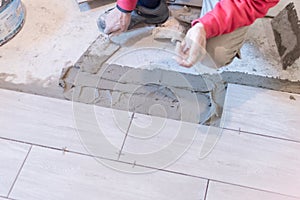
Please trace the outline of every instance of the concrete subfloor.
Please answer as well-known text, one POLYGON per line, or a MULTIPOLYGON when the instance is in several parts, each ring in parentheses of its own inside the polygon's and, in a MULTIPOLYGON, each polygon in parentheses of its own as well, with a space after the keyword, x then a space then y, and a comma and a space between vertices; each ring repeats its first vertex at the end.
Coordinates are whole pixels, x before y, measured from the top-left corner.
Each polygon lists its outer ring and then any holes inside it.
POLYGON ((78 59, 98 36, 99 34, 96 23, 96 20, 99 14, 103 10, 107 9, 107 6, 88 12, 80 12, 77 2, 74 0, 65 0, 67 1, 53 0, 49 1, 43 0, 36 1, 22 0, 26 9, 26 19, 25 24, 21 31, 10 41, 0 48, 0 84, 2 88, 17 90, 49 96, 62 97, 62 91, 58 86, 58 81, 62 68, 66 67, 75 63, 78 59))
MULTIPOLYGON (((80 12, 77 2, 73 0, 61 1, 56 0, 48 1, 44 0, 36 1, 23 0, 27 11, 26 21, 24 27, 18 35, 2 47, 0 53, 0 87, 10 89, 49 96, 63 98, 63 90, 58 85, 58 80, 61 74, 62 69, 73 65, 88 48, 99 35, 96 23, 97 18, 103 11, 112 6, 111 4, 84 12, 80 12)), ((219 70, 223 73, 225 81, 243 84, 265 87, 273 89, 299 93, 300 92, 299 83, 300 77, 299 60, 291 67, 284 71, 281 68, 273 40, 273 36, 270 32, 269 19, 256 20, 258 21, 250 28, 247 40, 242 50, 242 60, 235 59, 232 64, 219 70)), ((148 43, 144 44, 141 42, 149 40, 145 37, 134 45, 129 44, 122 49, 125 51, 139 47, 147 47, 148 43)), ((182 73, 193 74, 198 73, 191 69, 186 69, 175 66, 167 70, 178 71, 182 73)), ((270 16, 275 15, 288 1, 281 1, 280 5, 269 12, 270 16)), ((294 1, 299 12, 299 1, 294 1)))

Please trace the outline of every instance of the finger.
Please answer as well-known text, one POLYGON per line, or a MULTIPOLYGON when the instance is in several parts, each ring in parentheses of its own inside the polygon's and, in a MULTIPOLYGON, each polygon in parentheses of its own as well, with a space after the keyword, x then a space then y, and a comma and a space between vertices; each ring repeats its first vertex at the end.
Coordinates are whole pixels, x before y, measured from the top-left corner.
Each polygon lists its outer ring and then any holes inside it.
POLYGON ((194 42, 189 50, 189 51, 183 59, 179 60, 178 61, 178 62, 181 66, 188 67, 188 68, 193 66, 197 61, 199 57, 200 53, 200 46, 195 43, 194 42))
POLYGON ((200 41, 200 43, 196 43, 196 42, 193 43, 189 52, 189 55, 187 60, 190 65, 194 65, 197 62, 203 60, 206 54, 205 43, 205 39, 204 41, 200 41))
POLYGON ((180 42, 182 48, 183 47, 186 45, 186 41, 185 37, 181 43, 180 42))
POLYGON ((186 54, 188 54, 188 51, 191 49, 187 46, 186 45, 183 49, 183 53, 186 54))
POLYGON ((122 20, 121 23, 121 29, 123 32, 127 31, 130 23, 130 20, 128 23, 126 20, 122 20))
POLYGON ((128 28, 128 26, 124 24, 122 26, 121 24, 120 31, 122 32, 126 32, 128 28))
POLYGON ((190 47, 189 42, 185 40, 188 40, 185 38, 181 44, 181 48, 183 53, 185 54, 189 51, 190 47))
POLYGON ((200 49, 201 47, 196 44, 193 44, 189 52, 189 55, 187 60, 186 61, 186 62, 189 67, 195 64, 198 60, 199 57, 200 59, 200 53, 201 55, 200 49))
POLYGON ((175 51, 175 52, 177 55, 181 55, 182 53, 182 46, 180 42, 176 42, 175 51))
POLYGON ((187 54, 183 52, 183 49, 181 48, 183 48, 180 42, 179 41, 176 45, 175 51, 177 55, 178 56, 182 58, 186 58, 187 56, 187 54))
POLYGON ((110 34, 109 35, 110 38, 116 36, 121 35, 119 34, 123 33, 123 31, 119 29, 119 30, 114 32, 110 34))
POLYGON ((184 67, 189 68, 193 66, 192 63, 191 63, 185 59, 178 59, 176 60, 178 64, 184 67))
POLYGON ((118 25, 110 26, 107 25, 105 29, 104 30, 105 35, 106 34, 110 34, 116 32, 120 30, 120 26, 117 24, 118 25))
POLYGON ((178 63, 182 62, 180 61, 187 58, 188 56, 188 55, 183 53, 182 49, 182 45, 179 41, 178 43, 177 41, 175 49, 176 56, 173 57, 173 60, 174 58, 177 62, 178 63))

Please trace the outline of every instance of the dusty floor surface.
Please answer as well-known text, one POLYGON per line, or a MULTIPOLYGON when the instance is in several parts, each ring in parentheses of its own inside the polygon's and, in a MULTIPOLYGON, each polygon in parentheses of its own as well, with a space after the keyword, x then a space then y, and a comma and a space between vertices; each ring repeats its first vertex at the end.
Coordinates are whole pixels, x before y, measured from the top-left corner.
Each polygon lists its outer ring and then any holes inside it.
MULTIPOLYGON (((63 1, 55 0, 49 2, 45 0, 35 1, 23 0, 27 11, 26 22, 20 33, 8 43, 1 47, 0 56, 0 84, 2 88, 17 90, 49 96, 63 98, 63 90, 58 85, 58 80, 61 74, 63 68, 73 65, 95 40, 99 35, 96 23, 97 17, 105 10, 113 5, 107 5, 103 7, 81 12, 76 1, 72 0, 63 1)), ((299 60, 291 67, 285 71, 281 70, 280 62, 279 62, 272 33, 270 33, 269 20, 263 19, 256 22, 250 29, 247 40, 242 50, 242 60, 235 59, 232 64, 221 69, 220 72, 224 73, 224 79, 230 82, 250 85, 254 83, 259 83, 253 86, 265 87, 278 90, 300 92, 300 90, 297 86, 300 79, 299 60)), ((129 42, 120 52, 125 52, 140 47, 147 47, 150 45, 147 32, 138 36, 140 41, 134 44, 129 42)), ((167 69, 173 71, 178 71, 182 73, 194 74, 194 71, 175 66, 167 69)), ((268 15, 273 17, 287 2, 282 0, 278 7, 271 10, 268 15)), ((299 1, 294 1, 298 10, 299 10, 299 1)), ((144 29, 141 29, 142 34, 144 29)))
POLYGON ((0 77, 1 87, 8 88, 46 95, 53 96, 59 96, 60 93, 58 85, 58 79, 63 68, 75 62, 97 37, 99 34, 96 23, 97 16, 99 15, 100 10, 94 10, 91 12, 80 12, 76 1, 71 0, 63 1, 56 0, 48 1, 44 0, 36 1, 23 0, 26 10, 26 21, 24 27, 16 37, 0 48, 0 77))

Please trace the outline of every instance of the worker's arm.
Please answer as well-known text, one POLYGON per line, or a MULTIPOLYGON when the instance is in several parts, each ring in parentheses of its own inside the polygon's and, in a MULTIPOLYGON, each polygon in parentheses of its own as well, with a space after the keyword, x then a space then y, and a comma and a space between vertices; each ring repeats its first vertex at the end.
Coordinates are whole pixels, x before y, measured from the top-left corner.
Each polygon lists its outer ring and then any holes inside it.
POLYGON ((206 33, 206 37, 209 38, 224 34, 229 33, 241 27, 250 25, 258 18, 264 17, 270 8, 276 5, 280 0, 221 0, 215 7, 211 12, 209 12, 201 18, 197 19, 192 22, 192 26, 199 22, 203 23, 206 33))
POLYGON ((184 40, 181 44, 177 49, 178 56, 177 60, 179 64, 186 67, 190 67, 194 65, 201 56, 201 52, 206 49, 206 39, 207 39, 224 34, 229 33, 241 27, 250 25, 258 18, 265 16, 269 9, 277 4, 280 0, 221 0, 215 7, 214 9, 206 14, 201 18, 197 19, 192 22, 192 28, 188 31, 186 36, 184 40))

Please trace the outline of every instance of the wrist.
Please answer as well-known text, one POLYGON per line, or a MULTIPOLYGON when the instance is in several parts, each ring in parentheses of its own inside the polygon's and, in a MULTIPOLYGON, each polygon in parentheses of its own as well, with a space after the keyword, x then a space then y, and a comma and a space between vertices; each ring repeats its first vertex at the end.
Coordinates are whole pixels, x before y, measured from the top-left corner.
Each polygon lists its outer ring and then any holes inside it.
POLYGON ((206 38, 206 31, 204 25, 200 22, 197 23, 193 25, 195 26, 193 26, 196 30, 197 28, 197 32, 198 30, 201 34, 202 35, 206 38))
POLYGON ((116 7, 120 12, 125 13, 131 13, 132 11, 131 10, 127 10, 122 8, 118 5, 116 5, 116 7))

